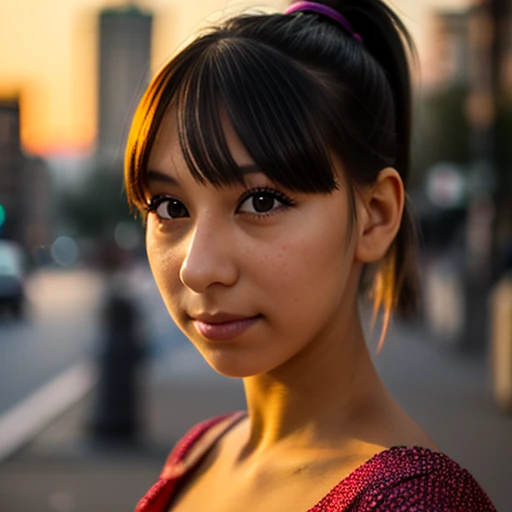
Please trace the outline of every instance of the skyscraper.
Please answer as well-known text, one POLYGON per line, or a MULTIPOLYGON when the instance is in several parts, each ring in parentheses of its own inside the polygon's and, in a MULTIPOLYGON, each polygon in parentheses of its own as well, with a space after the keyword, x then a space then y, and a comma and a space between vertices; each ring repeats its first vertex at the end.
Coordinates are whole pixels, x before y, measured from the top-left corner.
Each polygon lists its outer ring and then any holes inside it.
POLYGON ((132 5, 127 7, 105 9, 100 14, 99 53, 99 86, 98 139, 97 156, 100 164, 108 166, 118 165, 123 158, 128 129, 136 106, 149 80, 152 16, 132 5))
POLYGON ((51 177, 47 166, 42 159, 26 155, 22 150, 20 143, 20 106, 18 98, 4 100, 0 100, 0 232, 0 237, 16 241, 29 251, 33 251, 39 246, 48 243, 51 233, 52 202, 53 202, 51 177))

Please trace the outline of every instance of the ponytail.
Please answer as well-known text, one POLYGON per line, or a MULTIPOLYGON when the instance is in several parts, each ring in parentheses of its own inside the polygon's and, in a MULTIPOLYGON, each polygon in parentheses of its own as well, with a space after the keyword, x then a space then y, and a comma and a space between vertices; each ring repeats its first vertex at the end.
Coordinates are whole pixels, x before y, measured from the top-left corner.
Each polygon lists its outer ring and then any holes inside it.
MULTIPOLYGON (((339 2, 326 0, 325 4, 335 9, 348 19, 354 30, 362 36, 364 47, 383 70, 392 95, 394 108, 394 166, 399 173, 406 187, 410 170, 412 99, 409 66, 409 55, 416 61, 414 44, 405 26, 395 13, 380 0, 344 0, 339 2)), ((393 310, 403 317, 411 316, 417 311, 419 303, 419 283, 417 257, 417 230, 410 201, 406 198, 401 224, 395 240, 384 258, 379 264, 374 274, 372 292, 375 313, 383 309, 384 314, 384 333, 393 310)))
POLYGON ((340 4, 338 11, 344 15, 364 40, 364 47, 381 67, 388 81, 394 102, 396 143, 395 165, 406 185, 408 179, 410 163, 412 104, 411 82, 409 68, 409 55, 415 59, 416 55, 414 44, 410 35, 400 18, 385 4, 379 0, 344 0, 337 2, 326 0, 325 5, 340 4))

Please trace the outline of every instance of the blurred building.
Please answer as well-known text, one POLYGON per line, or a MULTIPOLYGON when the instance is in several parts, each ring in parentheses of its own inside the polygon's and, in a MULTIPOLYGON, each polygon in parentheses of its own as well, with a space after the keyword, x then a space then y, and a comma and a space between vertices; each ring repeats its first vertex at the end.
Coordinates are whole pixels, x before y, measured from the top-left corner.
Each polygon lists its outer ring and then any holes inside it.
POLYGON ((50 238, 52 211, 52 195, 50 174, 46 163, 40 158, 29 157, 23 153, 20 143, 20 108, 18 99, 0 101, 0 207, 1 211, 0 226, 0 237, 16 241, 30 251, 34 250, 39 246, 47 244, 50 238))
MULTIPOLYGON (((428 69, 426 74, 428 86, 448 88, 467 85, 471 82, 474 71, 474 47, 478 39, 484 40, 492 37, 492 26, 488 23, 475 23, 475 9, 471 7, 458 10, 435 10, 431 15, 428 54, 426 58, 428 69)), ((500 72, 501 91, 512 91, 512 30, 506 30, 508 35, 501 53, 500 72)), ((503 24, 510 26, 510 20, 502 20, 503 24)))
POLYGON ((100 14, 99 49, 99 65, 98 144, 97 157, 100 165, 112 166, 120 163, 123 158, 127 133, 137 104, 149 81, 149 73, 151 44, 152 16, 142 12, 134 6, 104 9, 100 14))
MULTIPOLYGON (((462 347, 481 350, 486 347, 489 331, 489 294, 495 281, 501 275, 501 269, 497 267, 512 239, 512 219, 510 206, 512 197, 512 154, 510 147, 512 104, 510 103, 512 86, 512 0, 471 0, 466 8, 456 11, 437 10, 432 17, 428 63, 430 67, 428 87, 446 115, 437 117, 444 122, 435 128, 441 132, 448 125, 451 130, 444 133, 450 149, 456 146, 460 133, 467 152, 448 153, 464 161, 466 197, 465 215, 460 238, 460 249, 449 256, 449 263, 444 270, 440 267, 438 283, 442 283, 444 297, 451 302, 451 314, 443 320, 443 329, 462 347), (447 285, 451 278, 454 283, 450 291, 447 285)), ((440 295, 437 291, 437 297, 430 301, 435 307, 440 295)))
POLYGON ((434 13, 432 19, 429 51, 430 69, 429 77, 433 85, 441 85, 447 87, 464 85, 468 83, 469 77, 469 12, 465 11, 438 11, 434 13))

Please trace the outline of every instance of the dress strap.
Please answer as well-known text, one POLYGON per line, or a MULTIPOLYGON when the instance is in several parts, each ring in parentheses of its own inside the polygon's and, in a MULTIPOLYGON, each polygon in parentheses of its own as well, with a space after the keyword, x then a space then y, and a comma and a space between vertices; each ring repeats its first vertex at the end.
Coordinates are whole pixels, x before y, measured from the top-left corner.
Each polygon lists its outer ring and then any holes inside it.
POLYGON ((235 426, 236 424, 248 415, 244 410, 220 416, 201 422, 190 430, 175 447, 169 456, 160 476, 163 479, 174 479, 182 476, 197 464, 225 433, 235 426))
POLYGON ((182 476, 188 471, 213 447, 220 437, 247 415, 246 411, 241 411, 220 416, 201 422, 190 430, 176 445, 170 454, 158 480, 139 502, 134 512, 165 512, 175 490, 177 484, 182 476))

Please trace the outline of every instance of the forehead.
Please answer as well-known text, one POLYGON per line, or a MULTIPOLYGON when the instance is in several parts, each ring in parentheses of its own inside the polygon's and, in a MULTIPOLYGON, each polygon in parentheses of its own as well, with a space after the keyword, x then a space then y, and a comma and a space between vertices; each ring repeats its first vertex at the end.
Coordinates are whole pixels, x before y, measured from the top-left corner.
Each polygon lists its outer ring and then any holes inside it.
MULTIPOLYGON (((183 153, 180 140, 177 116, 177 112, 175 108, 169 108, 163 117, 150 152, 149 157, 148 165, 150 169, 160 169, 164 170, 173 169, 181 169, 187 166, 183 153)), ((224 109, 220 109, 220 120, 225 140, 232 157, 239 166, 245 166, 255 163, 241 141, 224 109)))

